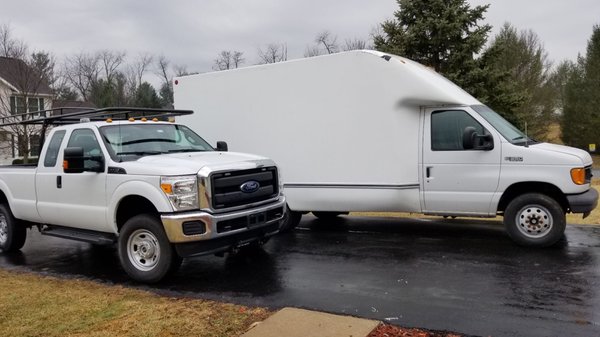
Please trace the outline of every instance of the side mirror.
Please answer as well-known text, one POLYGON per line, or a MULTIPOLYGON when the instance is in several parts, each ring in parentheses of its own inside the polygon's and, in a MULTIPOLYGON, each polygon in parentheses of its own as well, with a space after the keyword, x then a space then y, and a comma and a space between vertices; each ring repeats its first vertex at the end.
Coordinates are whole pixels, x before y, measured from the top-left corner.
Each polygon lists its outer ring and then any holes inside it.
POLYGON ((463 134, 462 141, 463 145, 463 149, 468 150, 481 150, 488 151, 494 148, 493 138, 491 134, 479 135, 474 127, 469 126, 464 129, 463 134))
POLYGON ((64 149, 63 165, 63 169, 64 173, 80 173, 84 172, 84 162, 83 147, 69 147, 64 149))
POLYGON ((104 158, 101 156, 84 156, 83 147, 69 147, 64 149, 63 164, 63 169, 64 173, 81 173, 85 171, 94 172, 104 172, 104 158), (98 166, 85 168, 85 160, 90 160, 98 163, 98 166))
POLYGON ((224 141, 218 141, 217 144, 216 150, 219 151, 223 152, 227 152, 228 150, 228 144, 224 141))

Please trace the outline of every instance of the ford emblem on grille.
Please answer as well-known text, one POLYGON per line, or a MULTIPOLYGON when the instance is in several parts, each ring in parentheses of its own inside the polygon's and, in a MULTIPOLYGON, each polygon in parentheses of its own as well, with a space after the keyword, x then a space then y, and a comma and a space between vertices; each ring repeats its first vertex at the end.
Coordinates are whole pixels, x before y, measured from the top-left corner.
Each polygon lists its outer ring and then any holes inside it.
POLYGON ((260 185, 258 181, 257 181, 252 180, 244 182, 241 186, 240 184, 240 190, 245 193, 252 193, 257 191, 260 187, 260 185))

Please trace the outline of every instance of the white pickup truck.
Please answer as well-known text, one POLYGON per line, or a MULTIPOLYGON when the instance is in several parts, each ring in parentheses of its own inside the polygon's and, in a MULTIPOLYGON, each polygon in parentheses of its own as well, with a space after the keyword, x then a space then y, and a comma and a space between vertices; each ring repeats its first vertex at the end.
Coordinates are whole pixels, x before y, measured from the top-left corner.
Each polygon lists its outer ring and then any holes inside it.
POLYGON ((4 252, 18 250, 24 245, 27 228, 38 227, 42 234, 100 244, 118 244, 118 254, 123 268, 131 278, 143 282, 156 282, 177 269, 184 257, 222 252, 250 244, 261 244, 279 231, 280 222, 283 218, 285 202, 276 165, 272 160, 252 155, 227 152, 227 144, 220 141, 216 150, 186 126, 158 119, 193 113, 189 111, 117 108, 59 114, 55 111, 47 111, 48 117, 33 119, 25 114, 16 116, 12 120, 0 119, 0 126, 19 124, 41 124, 44 132, 48 125, 58 125, 49 132, 37 165, 0 167, 0 249, 4 252))

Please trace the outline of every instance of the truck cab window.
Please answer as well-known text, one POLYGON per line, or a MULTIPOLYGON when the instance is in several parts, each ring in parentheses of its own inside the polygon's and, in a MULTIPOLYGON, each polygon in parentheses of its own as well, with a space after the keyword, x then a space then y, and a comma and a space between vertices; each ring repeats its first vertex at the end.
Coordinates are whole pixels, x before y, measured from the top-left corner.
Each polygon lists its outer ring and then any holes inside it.
POLYGON ((436 111, 431 114, 431 149, 435 151, 457 151, 464 150, 462 141, 463 133, 466 127, 471 126, 475 128, 478 134, 483 134, 487 132, 482 125, 466 112, 461 110, 447 110, 443 111, 436 111))
POLYGON ((59 152, 61 144, 64 138, 66 132, 64 130, 55 132, 48 146, 44 160, 44 167, 53 167, 56 165, 59 152))
MULTIPOLYGON (((101 148, 94 133, 91 129, 77 129, 72 132, 69 140, 68 147, 79 147, 83 148, 84 156, 87 157, 103 157, 101 148)), ((84 162, 84 169, 94 169, 99 168, 101 164, 99 160, 94 160, 86 159, 84 162)))

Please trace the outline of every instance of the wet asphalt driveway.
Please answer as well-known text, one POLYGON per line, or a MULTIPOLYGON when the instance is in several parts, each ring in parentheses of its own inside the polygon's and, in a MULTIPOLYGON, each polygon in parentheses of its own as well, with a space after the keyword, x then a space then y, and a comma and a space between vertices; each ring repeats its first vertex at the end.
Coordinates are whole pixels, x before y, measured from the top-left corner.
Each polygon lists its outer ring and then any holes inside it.
POLYGON ((174 296, 189 296, 273 308, 291 306, 377 319, 403 326, 455 331, 471 335, 492 336, 600 336, 600 227, 584 226, 568 226, 565 240, 551 249, 528 249, 515 246, 506 236, 499 222, 457 220, 436 221, 381 218, 346 217, 331 223, 325 223, 306 215, 300 227, 291 233, 275 237, 261 250, 221 258, 212 256, 187 259, 177 275, 153 287, 140 286, 130 281, 120 267, 114 249, 41 236, 35 231, 28 232, 28 241, 21 253, 0 255, 0 268, 27 270, 71 277, 82 277, 113 283, 135 286, 174 296))

